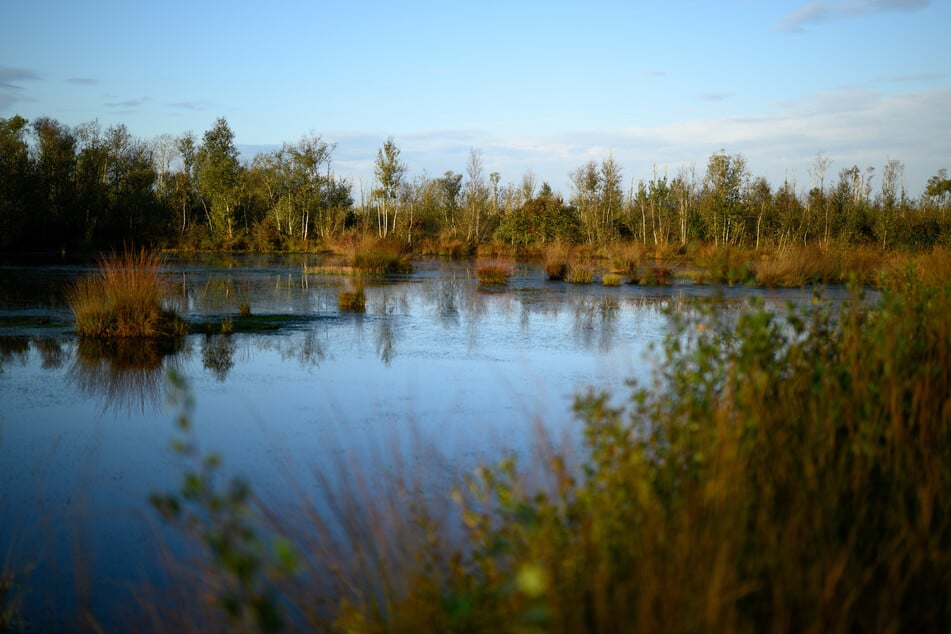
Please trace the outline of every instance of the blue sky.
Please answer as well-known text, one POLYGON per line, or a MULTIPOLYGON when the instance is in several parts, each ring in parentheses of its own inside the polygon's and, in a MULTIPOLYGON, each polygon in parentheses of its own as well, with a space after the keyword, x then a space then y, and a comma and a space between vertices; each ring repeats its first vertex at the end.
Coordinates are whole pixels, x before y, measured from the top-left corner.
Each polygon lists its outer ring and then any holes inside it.
POLYGON ((96 119, 105 127, 122 122, 139 138, 193 131, 200 137, 220 115, 226 117, 245 152, 293 141, 312 132, 335 144, 335 171, 368 186, 377 149, 392 135, 412 175, 437 175, 449 170, 463 173, 471 148, 480 152, 486 172, 499 171, 503 182, 518 182, 526 169, 568 195, 570 170, 612 156, 623 167, 625 180, 650 179, 654 167, 671 175, 693 166, 700 177, 712 152, 743 153, 752 173, 777 184, 790 177, 801 191, 810 185, 809 167, 820 150, 832 161, 826 184, 851 165, 880 168, 888 159, 902 160, 908 193, 918 196, 928 178, 951 163, 951 3, 946 0, 870 0, 667 2, 445 2, 272 2, 0 0, 0 116, 52 117, 71 126, 96 119))

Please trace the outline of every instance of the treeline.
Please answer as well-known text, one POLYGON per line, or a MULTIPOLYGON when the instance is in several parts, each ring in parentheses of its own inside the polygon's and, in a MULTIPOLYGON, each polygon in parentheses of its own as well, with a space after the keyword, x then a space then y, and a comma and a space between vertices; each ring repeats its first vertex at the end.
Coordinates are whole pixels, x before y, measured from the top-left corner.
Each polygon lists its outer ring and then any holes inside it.
POLYGON ((0 246, 4 251, 98 249, 133 243, 180 249, 281 251, 315 249, 352 231, 402 241, 420 252, 469 252, 489 241, 527 250, 556 242, 600 244, 625 239, 652 245, 685 245, 697 241, 756 248, 812 243, 920 248, 951 243, 951 180, 942 168, 917 198, 905 192, 902 162, 888 160, 878 176, 873 168, 850 167, 830 175, 831 160, 819 153, 810 169, 810 186, 803 195, 790 180, 775 188, 764 178, 751 175, 743 155, 720 152, 710 156, 704 174, 685 168, 673 175, 658 172, 625 188, 622 167, 612 158, 583 164, 570 174, 571 190, 567 199, 529 172, 504 185, 500 173, 485 173, 480 154, 473 149, 463 172, 447 171, 440 177, 411 176, 393 139, 387 140, 376 155, 373 186, 359 190, 332 170, 333 145, 313 134, 242 163, 228 122, 221 117, 199 138, 190 132, 175 138, 167 134, 149 141, 134 138, 123 124, 103 129, 96 121, 71 128, 47 117, 32 121, 16 116, 0 120, 0 246))

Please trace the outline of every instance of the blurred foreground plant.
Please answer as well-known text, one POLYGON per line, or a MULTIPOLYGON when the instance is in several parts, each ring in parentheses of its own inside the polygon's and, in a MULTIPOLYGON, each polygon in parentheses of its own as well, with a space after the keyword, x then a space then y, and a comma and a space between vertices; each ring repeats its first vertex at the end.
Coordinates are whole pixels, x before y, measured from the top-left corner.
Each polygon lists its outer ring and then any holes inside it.
MULTIPOLYGON (((541 462, 528 470, 508 457, 495 467, 481 467, 452 489, 457 512, 443 516, 438 495, 402 488, 392 497, 367 496, 368 487, 357 487, 346 535, 331 548, 323 538, 284 546, 285 559, 267 549, 247 517, 247 487, 216 489, 210 479, 218 461, 205 458, 199 471, 187 474, 181 495, 155 499, 170 518, 185 519, 202 536, 227 584, 222 603, 231 619, 254 613, 244 624, 289 627, 303 621, 275 618, 282 613, 309 614, 307 629, 354 632, 621 631, 855 632, 946 631, 951 627, 951 323, 951 285, 928 272, 939 264, 925 259, 883 279, 879 299, 867 300, 859 290, 841 305, 821 303, 776 314, 756 304, 738 316, 712 307, 687 317, 672 315, 672 329, 664 344, 662 362, 649 385, 634 386, 626 404, 595 391, 577 399, 575 410, 584 427, 582 456, 540 448, 541 462), (295 576, 272 575, 273 562, 302 563, 336 576, 331 595, 295 576), (329 556, 333 565, 313 564, 329 556), (281 601, 269 599, 279 587, 281 601)), ((315 517, 314 534, 325 536, 323 518, 315 517)))

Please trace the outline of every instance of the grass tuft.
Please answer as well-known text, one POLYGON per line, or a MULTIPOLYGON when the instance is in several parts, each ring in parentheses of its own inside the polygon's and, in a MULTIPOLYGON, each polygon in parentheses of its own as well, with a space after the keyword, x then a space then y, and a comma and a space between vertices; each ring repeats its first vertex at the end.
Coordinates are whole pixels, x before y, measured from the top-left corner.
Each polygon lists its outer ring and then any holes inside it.
POLYGON ((621 276, 615 273, 605 273, 602 278, 602 282, 604 286, 612 287, 616 287, 621 285, 622 280, 621 276))
POLYGON ((566 276, 566 282, 573 284, 591 284, 593 281, 593 271, 590 266, 577 264, 571 266, 566 276))
POLYGON ((165 279, 160 270, 162 258, 141 248, 138 252, 127 249, 121 254, 113 253, 99 257, 99 272, 77 281, 67 292, 67 301, 74 314, 76 332, 81 336, 107 339, 134 337, 168 337, 181 336, 187 333, 187 324, 173 312, 163 306, 167 288, 165 279))
POLYGON ((407 273, 412 271, 411 255, 404 245, 393 240, 368 237, 364 237, 350 241, 345 249, 348 262, 351 267, 365 273, 378 274, 407 273))
POLYGON ((502 286, 507 285, 512 274, 512 265, 506 262, 494 261, 480 263, 476 265, 476 274, 481 285, 490 286, 502 286))

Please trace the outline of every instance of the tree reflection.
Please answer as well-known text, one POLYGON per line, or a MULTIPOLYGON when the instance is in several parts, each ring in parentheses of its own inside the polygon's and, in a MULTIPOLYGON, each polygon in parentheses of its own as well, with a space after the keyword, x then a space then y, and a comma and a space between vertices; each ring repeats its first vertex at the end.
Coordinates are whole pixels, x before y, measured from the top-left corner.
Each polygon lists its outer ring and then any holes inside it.
POLYGON ((391 317, 386 314, 378 323, 375 340, 377 354, 379 355, 382 362, 388 367, 395 355, 395 335, 393 327, 390 321, 391 317))
POLYGON ((235 342, 232 336, 223 334, 217 335, 205 335, 201 344, 201 350, 203 367, 212 371, 219 382, 224 382, 234 365, 235 342))
POLYGON ((22 364, 26 360, 29 349, 29 338, 25 336, 0 336, 0 372, 2 372, 5 365, 11 361, 15 360, 22 364))
POLYGON ((67 373, 67 380, 75 385, 85 394, 103 398, 103 411, 145 411, 147 406, 157 410, 162 406, 165 382, 164 359, 179 352, 182 346, 182 339, 142 339, 102 341, 93 339, 80 339, 74 360, 67 373))
POLYGON ((616 320, 620 305, 617 299, 612 297, 603 297, 601 298, 586 298, 578 302, 575 307, 575 317, 574 330, 576 337, 580 339, 586 348, 592 347, 597 337, 599 350, 603 352, 611 349, 616 333, 616 320))
POLYGON ((67 354, 59 340, 51 337, 34 338, 33 345, 40 355, 42 362, 42 368, 45 370, 51 370, 63 367, 67 359, 67 354))

